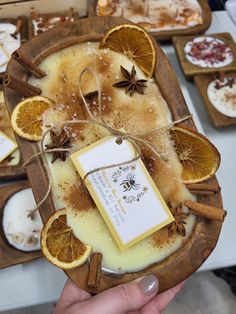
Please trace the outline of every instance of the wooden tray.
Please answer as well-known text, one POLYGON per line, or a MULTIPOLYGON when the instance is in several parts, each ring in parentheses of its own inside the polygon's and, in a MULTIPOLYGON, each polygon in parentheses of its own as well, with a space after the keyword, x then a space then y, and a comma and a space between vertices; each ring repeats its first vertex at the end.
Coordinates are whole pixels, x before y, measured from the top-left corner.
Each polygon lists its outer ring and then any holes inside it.
POLYGON ((3 215, 4 208, 8 200, 16 193, 20 191, 29 187, 29 183, 27 181, 23 181, 15 184, 3 187, 0 188, 0 219, 1 223, 0 228, 0 269, 10 266, 27 262, 31 261, 40 257, 42 257, 41 251, 29 252, 23 252, 16 249, 8 243, 4 234, 3 229, 2 223, 3 215))
MULTIPOLYGON (((0 23, 10 23, 16 25, 18 20, 20 19, 22 21, 22 25, 20 33, 21 37, 21 43, 23 43, 27 41, 28 39, 28 31, 27 18, 24 16, 20 16, 16 18, 8 18, 0 19, 0 23)), ((1 73, 0 74, 0 84, 2 81, 2 79, 4 75, 4 72, 3 72, 1 73)))
MULTIPOLYGON (((210 82, 216 78, 216 75, 208 74, 204 74, 206 75, 198 75, 194 76, 194 81, 197 87, 199 92, 202 97, 208 111, 210 117, 215 127, 220 127, 232 125, 236 125, 236 118, 234 118, 228 117, 222 114, 217 110, 215 108, 211 103, 208 97, 207 93, 207 89, 210 82)), ((228 74, 232 77, 236 78, 236 72, 229 72, 224 74, 227 76, 228 74)))
MULTIPOLYGON (((195 35, 201 34, 205 32, 209 27, 211 25, 212 15, 211 10, 208 4, 208 1, 204 0, 199 0, 199 3, 202 9, 203 15, 203 24, 191 27, 187 29, 171 30, 152 32, 151 33, 152 36, 159 41, 167 41, 171 40, 173 36, 195 35)), ((88 15, 89 17, 96 16, 96 12, 97 0, 90 0, 88 6, 88 15)))
POLYGON ((187 80, 192 80, 195 75, 199 74, 203 74, 216 73, 220 71, 235 71, 236 69, 236 45, 230 33, 219 33, 215 34, 209 34, 204 36, 209 36, 220 39, 221 40, 228 44, 232 51, 234 56, 233 62, 230 64, 226 66, 218 68, 203 68, 199 66, 193 64, 188 61, 185 56, 184 52, 184 48, 187 42, 188 42, 195 38, 195 36, 174 37, 173 40, 173 45, 174 45, 177 56, 182 69, 187 80))
MULTIPOLYGON (((134 273, 127 273, 123 275, 113 276, 101 271, 98 286, 93 292, 98 292, 123 282, 127 282, 151 272, 155 274, 160 280, 160 291, 165 290, 175 285, 186 278, 199 268, 215 247, 221 230, 221 223, 220 223, 199 218, 192 234, 181 249, 160 263, 155 264, 142 271, 134 273)), ((34 38, 21 47, 21 52, 38 64, 47 56, 54 52, 62 49, 76 43, 99 40, 110 28, 127 21, 123 19, 106 17, 102 18, 96 17, 79 20, 69 26, 59 26, 43 34, 34 38)), ((190 115, 176 77, 165 54, 158 45, 154 42, 158 58, 156 66, 155 79, 171 111, 174 120, 190 115)), ((37 203, 41 200, 47 191, 48 181, 44 167, 41 160, 37 159, 27 167, 27 172, 37 203)), ((89 262, 82 266, 72 270, 66 271, 67 275, 79 286, 84 289, 89 290, 88 284, 89 262)), ((18 142, 25 160, 38 151, 37 144, 31 143, 23 139, 18 138, 18 142)), ((7 72, 25 81, 29 78, 25 70, 12 59, 9 64, 7 72)), ((19 101, 21 97, 18 93, 8 88, 5 88, 5 95, 9 110, 12 110, 19 101)), ((48 219, 49 215, 54 212, 54 206, 52 198, 50 196, 40 208, 41 215, 44 222, 48 219)), ((222 207, 222 201, 220 193, 213 196, 201 198, 202 202, 218 207, 222 207)), ((190 120, 184 123, 195 129, 194 121, 190 120)), ((211 182, 217 182, 214 177, 211 182)))
MULTIPOLYGON (((19 165, 13 166, 0 167, 0 180, 3 181, 13 179, 26 179, 26 174, 22 167, 22 157, 20 161, 19 165)), ((2 130, 4 132, 3 126, 0 117, 0 130, 2 130)), ((2 87, 0 84, 0 93, 2 93, 2 87)), ((1 104, 5 106, 7 105, 3 104, 1 104)), ((10 125, 10 120, 9 122, 9 127, 10 125)))
MULTIPOLYGON (((30 16, 28 19, 28 25, 29 39, 33 38, 35 36, 34 33, 34 26, 32 21, 32 17, 30 16)), ((40 17, 52 18, 60 16, 65 14, 65 12, 57 12, 59 13, 43 14, 39 14, 40 17)), ((79 20, 80 17, 78 13, 75 12, 73 16, 74 20, 75 21, 79 20)))

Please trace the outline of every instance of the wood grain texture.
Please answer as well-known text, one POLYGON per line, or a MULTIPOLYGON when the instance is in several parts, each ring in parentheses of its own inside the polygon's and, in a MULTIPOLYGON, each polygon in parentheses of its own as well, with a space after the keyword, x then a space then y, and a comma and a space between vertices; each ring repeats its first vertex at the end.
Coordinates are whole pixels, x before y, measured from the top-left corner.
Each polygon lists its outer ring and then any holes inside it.
MULTIPOLYGON (((156 40, 161 41, 167 41, 171 40, 174 36, 195 35, 201 34, 205 32, 209 27, 211 25, 212 15, 211 10, 206 0, 199 0, 199 3, 202 9, 203 24, 195 26, 184 29, 174 30, 170 30, 151 32, 150 33, 156 40)), ((96 12, 97 0, 90 0, 88 6, 88 16, 91 17, 96 16, 96 12)))
MULTIPOLYGON (((30 16, 29 15, 28 22, 28 27, 29 39, 33 38, 35 36, 34 33, 34 26, 32 21, 32 17, 30 16)), ((40 17, 52 18, 60 16, 65 15, 65 12, 57 12, 59 13, 43 14, 39 14, 40 17)), ((79 20, 80 17, 78 13, 75 12, 73 16, 74 20, 75 21, 79 20)))
MULTIPOLYGON (((142 271, 134 273, 128 273, 117 276, 111 275, 102 271, 96 292, 98 292, 123 282, 127 282, 151 272, 158 276, 160 283, 160 291, 165 290, 175 285, 186 278, 199 268, 215 247, 221 230, 221 223, 206 220, 199 217, 192 234, 188 240, 184 242, 182 248, 160 263, 155 264, 142 271)), ((109 28, 128 21, 123 19, 106 17, 102 18, 96 17, 84 19, 70 25, 59 26, 39 36, 34 38, 21 47, 21 52, 30 58, 38 64, 48 55, 70 45, 81 42, 99 40, 109 28)), ((181 118, 189 114, 189 112, 176 77, 166 56, 157 43, 155 43, 156 52, 158 57, 156 66, 155 79, 171 111, 174 120, 181 118)), ((37 159, 28 167, 27 171, 37 203, 39 202, 46 192, 48 184, 47 175, 41 160, 37 159)), ((89 264, 87 263, 82 266, 72 270, 66 271, 67 275, 80 287, 89 291, 87 284, 89 271, 89 264)), ((18 142, 25 160, 38 150, 37 145, 29 142, 23 139, 18 138, 18 142)), ((21 98, 21 95, 12 90, 5 88, 5 96, 9 109, 11 111, 21 98)), ((27 81, 28 77, 22 68, 13 60, 11 60, 8 67, 8 73, 13 74, 17 77, 27 81)), ((55 210, 51 196, 40 208, 41 215, 45 223, 50 214, 55 210)), ((199 200, 207 204, 218 207, 222 207, 221 193, 218 193, 213 196, 200 197, 199 200)), ((195 130, 194 122, 190 119, 184 123, 195 130)), ((215 177, 208 182, 217 184, 215 177)))
POLYGON ((3 231, 3 226, 2 224, 4 209, 7 202, 14 194, 24 189, 29 188, 29 183, 26 181, 22 181, 15 184, 7 186, 0 188, 0 223, 1 221, 0 230, 0 269, 11 266, 31 261, 40 257, 42 257, 41 251, 29 252, 24 252, 16 249, 8 243, 3 231))
POLYGON ((184 51, 184 48, 187 42, 188 42, 195 38, 195 36, 173 37, 173 44, 180 64, 183 72, 187 80, 192 80, 195 75, 201 74, 205 74, 216 73, 220 71, 235 71, 236 69, 236 45, 231 35, 232 34, 225 32, 227 33, 221 33, 204 35, 207 37, 209 36, 212 37, 217 38, 225 42, 230 47, 233 54, 234 58, 232 63, 226 66, 218 68, 203 68, 199 66, 193 64, 186 59, 184 51))
MULTIPOLYGON (((21 20, 22 22, 22 24, 20 32, 21 38, 21 42, 22 44, 26 42, 28 39, 28 27, 27 18, 24 16, 20 16, 16 18, 8 18, 0 19, 0 23, 10 23, 16 25, 18 20, 21 20)), ((2 83, 3 75, 4 77, 4 72, 2 73, 0 73, 0 83, 2 83)))
POLYGON ((26 179, 26 174, 24 170, 22 168, 22 160, 21 160, 19 165, 14 166, 2 167, 0 169, 0 180, 3 181, 7 181, 15 179, 26 179))
MULTIPOLYGON (((228 117, 219 112, 211 103, 208 97, 207 93, 207 89, 209 84, 212 80, 216 79, 216 75, 206 74, 204 75, 198 75, 194 76, 194 81, 196 85, 199 92, 203 99, 203 101, 207 109, 209 115, 215 127, 221 127, 233 125, 236 125, 236 118, 234 118, 228 117)), ((230 72, 225 74, 228 76, 236 78, 236 72, 230 72)))

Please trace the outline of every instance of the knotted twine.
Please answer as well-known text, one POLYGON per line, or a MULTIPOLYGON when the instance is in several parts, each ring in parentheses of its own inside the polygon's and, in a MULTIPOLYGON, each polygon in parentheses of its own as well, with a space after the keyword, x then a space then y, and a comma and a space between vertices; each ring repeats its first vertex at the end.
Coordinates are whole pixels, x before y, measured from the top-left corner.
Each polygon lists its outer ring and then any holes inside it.
POLYGON ((31 162, 36 157, 42 156, 44 161, 48 176, 48 187, 47 191, 44 196, 38 204, 36 204, 36 208, 30 212, 28 216, 32 216, 47 199, 51 191, 52 187, 52 181, 49 168, 46 157, 46 153, 68 151, 68 149, 62 148, 49 149, 45 150, 45 144, 44 146, 45 139, 49 132, 62 126, 73 124, 96 125, 101 127, 107 130, 111 134, 117 137, 116 143, 121 144, 124 139, 130 142, 133 147, 135 152, 135 156, 131 159, 120 163, 111 164, 106 166, 96 168, 88 172, 82 179, 83 184, 88 176, 95 172, 132 163, 136 161, 143 156, 140 148, 139 143, 143 144, 147 147, 159 158, 165 162, 169 160, 156 145, 150 141, 146 140, 141 137, 151 134, 155 132, 160 132, 164 130, 169 129, 175 125, 180 123, 192 117, 192 115, 188 115, 165 126, 153 129, 152 130, 138 133, 134 133, 124 132, 116 129, 110 126, 104 119, 102 109, 102 93, 101 89, 100 82, 97 72, 90 68, 85 68, 81 73, 79 77, 79 93, 85 107, 86 111, 90 118, 89 120, 84 119, 68 120, 59 123, 51 127, 43 134, 42 139, 40 145, 40 152, 34 154, 27 160, 23 164, 23 169, 26 169, 31 162), (94 115, 91 111, 82 90, 81 85, 83 75, 89 72, 95 78, 98 92, 98 109, 99 115, 101 122, 96 119, 94 115))

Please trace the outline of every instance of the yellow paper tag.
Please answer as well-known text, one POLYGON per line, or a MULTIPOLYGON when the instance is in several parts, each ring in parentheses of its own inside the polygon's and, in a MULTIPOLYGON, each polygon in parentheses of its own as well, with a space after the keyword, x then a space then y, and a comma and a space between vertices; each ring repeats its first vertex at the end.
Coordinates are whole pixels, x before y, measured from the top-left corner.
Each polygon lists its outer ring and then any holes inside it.
POLYGON ((16 142, 9 137, 1 131, 0 132, 0 162, 1 162, 15 151, 17 148, 18 147, 16 142))
MULTIPOLYGON (((92 173, 85 179, 85 183, 91 195, 120 249, 123 249, 131 246, 158 230, 171 223, 174 219, 169 209, 143 163, 141 159, 131 163, 101 170, 92 173)), ((120 144, 116 144, 116 136, 108 136, 90 145, 71 155, 72 160, 81 177, 84 178, 87 173, 92 170, 113 164, 122 163, 131 159, 135 156, 135 151, 129 141, 125 140, 120 144)))

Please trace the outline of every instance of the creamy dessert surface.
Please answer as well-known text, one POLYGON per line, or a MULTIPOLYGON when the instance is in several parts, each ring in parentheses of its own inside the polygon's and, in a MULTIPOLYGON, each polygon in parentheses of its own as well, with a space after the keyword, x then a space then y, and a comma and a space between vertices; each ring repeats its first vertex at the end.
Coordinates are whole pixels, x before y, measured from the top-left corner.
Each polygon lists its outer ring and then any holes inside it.
MULTIPOLYGON (((114 83, 124 80, 120 70, 120 64, 130 72, 134 63, 124 55, 108 50, 98 50, 98 43, 91 43, 87 42, 69 47, 51 55, 44 60, 40 66, 48 75, 40 80, 31 77, 30 83, 42 89, 43 95, 55 100, 55 107, 47 111, 44 116, 44 129, 50 126, 57 125, 60 121, 80 119, 89 119, 80 98, 78 88, 80 72, 89 67, 98 73, 102 92, 102 113, 106 123, 115 128, 123 131, 137 133, 165 126, 171 122, 171 116, 166 103, 153 79, 148 81, 143 95, 136 93, 131 97, 125 93, 125 89, 113 88, 114 83)), ((165 258, 181 247, 193 230, 195 217, 191 215, 186 219, 186 238, 176 234, 169 238, 167 228, 159 231, 132 247, 123 251, 119 250, 95 205, 89 195, 81 184, 81 180, 69 157, 65 162, 58 160, 51 164, 52 154, 47 153, 47 163, 53 182, 53 196, 57 208, 65 207, 67 211, 67 222, 72 228, 75 235, 82 241, 91 245, 94 251, 103 253, 103 266, 113 270, 136 271, 165 258)), ((146 148, 142 146, 143 161, 165 200, 172 206, 176 206, 181 202, 187 199, 194 199, 186 187, 181 181, 182 166, 179 161, 167 131, 149 135, 144 137, 157 145, 170 161, 166 162, 156 156, 146 148)), ((105 129, 92 125, 75 124, 64 127, 71 139, 72 148, 70 154, 82 148, 109 134, 105 129)), ((82 81, 82 89, 85 94, 97 90, 94 78, 86 72, 82 81)), ((100 121, 97 108, 98 104, 96 96, 89 99, 90 109, 96 118, 100 121)), ((137 79, 147 79, 142 71, 135 65, 137 79)), ((48 135, 45 144, 51 140, 48 135)))
POLYGON ((159 31, 168 30, 183 29, 198 25, 203 23, 202 14, 202 10, 197 0, 145 0, 147 1, 139 0, 98 0, 96 10, 98 16, 113 16, 125 18, 145 28, 150 31, 159 31))
MULTIPOLYGON (((11 124, 9 116, 4 99, 2 90, 1 92, 0 90, 0 130, 8 136, 14 140, 15 140, 15 136, 11 126, 11 124)), ((0 164, 0 168, 5 167, 11 166, 15 166, 19 164, 20 160, 20 153, 19 149, 17 149, 9 156, 3 161, 0 164)))
POLYGON ((215 108, 221 113, 227 116, 232 117, 236 117, 236 78, 232 77, 226 77, 221 81, 218 79, 214 80, 210 82, 207 88, 207 94, 210 101, 215 108))

